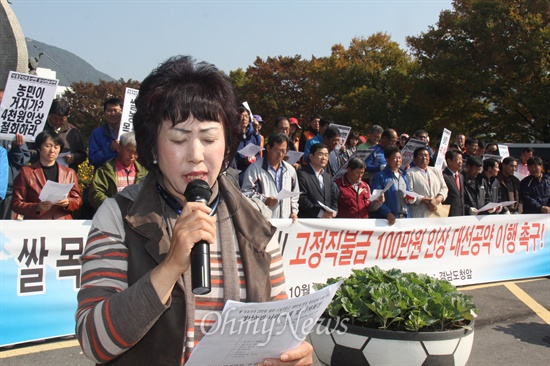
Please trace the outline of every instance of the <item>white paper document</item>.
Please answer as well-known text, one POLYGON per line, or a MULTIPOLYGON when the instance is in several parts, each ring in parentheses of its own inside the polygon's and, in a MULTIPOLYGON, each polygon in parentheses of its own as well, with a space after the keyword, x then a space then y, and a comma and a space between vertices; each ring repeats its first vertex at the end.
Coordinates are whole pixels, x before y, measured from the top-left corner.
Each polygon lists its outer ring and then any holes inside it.
POLYGON ((72 188, 75 183, 62 184, 48 180, 47 181, 40 193, 39 198, 42 201, 46 201, 55 203, 67 197, 68 194, 72 188))
POLYGON ((404 193, 405 197, 408 196, 414 198, 421 199, 425 197, 421 195, 420 195, 415 192, 411 191, 405 191, 404 193))
POLYGON ((342 282, 339 282, 309 295, 285 300, 262 303, 244 303, 228 301, 225 306, 222 313, 208 334, 197 344, 185 366, 205 366, 256 365, 267 358, 279 358, 282 353, 299 346, 306 337, 314 328, 317 321, 332 299, 342 282))
POLYGON ((391 179, 386 185, 383 190, 375 189, 371 192, 371 196, 369 199, 369 201, 374 201, 376 200, 383 194, 393 185, 393 181, 391 179))
POLYGON ((300 195, 300 192, 294 192, 283 188, 280 192, 279 191, 275 197, 276 199, 281 200, 288 198, 297 197, 300 195))
POLYGON ((255 144, 248 144, 242 149, 238 151, 238 153, 244 156, 249 157, 255 156, 257 153, 265 149, 255 144))
POLYGON ((500 206, 503 207, 509 206, 515 203, 517 201, 503 201, 505 202, 495 203, 489 203, 478 210, 478 213, 492 209, 500 206))
POLYGON ((70 151, 68 151, 59 154, 57 159, 56 160, 57 163, 63 166, 69 167, 67 166, 69 166, 65 159, 65 156, 70 155, 70 151))
POLYGON ((318 202, 318 203, 322 208, 324 211, 331 213, 336 213, 336 211, 325 205, 319 201, 318 202))
POLYGON ((288 164, 293 165, 298 162, 298 160, 302 157, 304 153, 299 151, 293 151, 289 150, 286 155, 288 158, 286 161, 288 164))

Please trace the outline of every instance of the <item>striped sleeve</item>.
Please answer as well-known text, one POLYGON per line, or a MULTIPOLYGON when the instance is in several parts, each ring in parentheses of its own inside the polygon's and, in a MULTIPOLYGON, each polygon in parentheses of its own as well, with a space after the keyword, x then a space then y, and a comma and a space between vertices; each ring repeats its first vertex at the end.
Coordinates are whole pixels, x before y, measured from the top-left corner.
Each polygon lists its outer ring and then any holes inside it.
POLYGON ((276 234, 274 235, 268 244, 266 250, 271 256, 270 274, 271 288, 271 301, 278 300, 287 299, 288 295, 285 288, 285 280, 282 256, 276 234))
POLYGON ((124 230, 120 211, 114 199, 107 199, 96 213, 89 233, 85 250, 81 258, 82 265, 81 288, 78 294, 78 306, 76 314, 76 334, 83 350, 87 357, 98 363, 106 362, 115 358, 137 343, 168 307, 161 303, 151 283, 149 275, 145 276, 129 287, 127 279, 127 263, 128 251, 124 244, 124 230))

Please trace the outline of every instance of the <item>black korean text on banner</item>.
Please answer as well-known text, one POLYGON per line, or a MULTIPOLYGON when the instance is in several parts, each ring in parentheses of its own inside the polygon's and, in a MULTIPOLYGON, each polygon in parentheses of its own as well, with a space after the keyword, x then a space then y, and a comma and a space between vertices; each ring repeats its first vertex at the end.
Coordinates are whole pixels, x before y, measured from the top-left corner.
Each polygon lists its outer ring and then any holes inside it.
POLYGON ((133 125, 133 117, 136 111, 135 103, 135 99, 138 94, 138 89, 126 88, 122 114, 120 127, 119 130, 119 136, 124 133, 130 132, 134 130, 133 125))
POLYGON ((59 242, 51 237, 48 241, 44 235, 39 237, 23 238, 22 244, 16 259, 18 265, 17 284, 17 296, 37 295, 46 293, 47 289, 46 269, 47 265, 54 266, 57 280, 73 280, 73 290, 80 289, 81 265, 78 258, 83 254, 84 244, 84 239, 82 236, 70 237, 61 237, 59 242))
POLYGON ((43 130, 53 98, 58 84, 58 80, 45 78, 32 75, 18 73, 12 71, 9 74, 2 102, 0 105, 0 139, 12 140, 16 134, 22 134, 25 141, 33 142, 38 134, 43 130))

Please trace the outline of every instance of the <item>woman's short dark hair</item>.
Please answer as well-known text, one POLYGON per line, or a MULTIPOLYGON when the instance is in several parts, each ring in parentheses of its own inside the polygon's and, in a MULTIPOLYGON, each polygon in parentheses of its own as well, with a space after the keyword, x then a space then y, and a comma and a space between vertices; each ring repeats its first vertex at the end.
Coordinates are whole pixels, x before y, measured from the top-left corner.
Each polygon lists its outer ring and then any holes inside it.
POLYGON ((64 142, 62 138, 58 135, 47 130, 44 130, 40 133, 39 133, 35 139, 35 145, 39 150, 48 138, 52 140, 54 144, 55 145, 59 145, 60 147, 60 151, 63 151, 64 147, 64 142))
POLYGON ((366 164, 364 160, 361 159, 356 157, 353 157, 348 160, 348 164, 347 168, 352 170, 359 169, 364 169, 366 168, 366 164))
POLYGON ((144 79, 140 87, 138 95, 135 101, 136 111, 133 121, 136 138, 139 161, 149 170, 153 170, 153 154, 157 153, 157 138, 160 127, 164 120, 171 121, 173 126, 188 119, 191 115, 199 121, 219 121, 223 126, 225 137, 225 151, 223 169, 227 167, 230 160, 235 154, 239 124, 239 116, 233 87, 228 78, 212 64, 204 62, 196 62, 191 56, 174 56, 163 62, 144 79))

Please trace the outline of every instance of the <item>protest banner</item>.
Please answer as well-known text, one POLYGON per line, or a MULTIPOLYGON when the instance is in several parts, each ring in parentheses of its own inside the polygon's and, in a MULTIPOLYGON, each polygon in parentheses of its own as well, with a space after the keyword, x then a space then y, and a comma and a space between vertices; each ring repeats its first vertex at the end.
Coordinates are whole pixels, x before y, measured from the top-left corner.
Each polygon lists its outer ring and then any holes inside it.
POLYGON ((134 131, 133 122, 133 117, 136 111, 135 103, 135 99, 137 96, 139 91, 136 89, 126 87, 124 100, 122 113, 118 136, 124 133, 134 131))
MULTIPOLYGON (((377 265, 383 269, 398 268, 404 271, 415 271, 446 279, 456 285, 465 285, 550 275, 550 255, 547 243, 550 239, 548 215, 495 215, 424 219, 399 219, 390 227, 385 219, 300 219, 293 223, 291 219, 275 219, 270 221, 277 227, 276 236, 282 249, 287 289, 291 297, 298 297, 313 291, 312 283, 324 283, 328 277, 347 276, 351 269, 377 265)), ((28 221, 8 220, 3 222, 0 231, 0 295, 2 301, 0 312, 0 346, 74 334, 74 316, 77 306, 77 293, 80 287, 80 259, 92 221, 73 220, 69 225, 63 220, 40 220, 28 221)))
POLYGON ((247 101, 243 102, 242 104, 248 111, 250 115, 251 120, 253 117, 253 115, 250 107, 247 101))
POLYGON ((0 105, 0 116, 1 120, 0 131, 0 139, 12 140, 16 134, 21 134, 26 142, 34 142, 36 137, 43 129, 47 119, 50 107, 55 96, 58 80, 46 78, 10 71, 7 81, 3 99, 0 105))
POLYGON ((383 269, 399 268, 404 271, 420 272, 450 281, 455 285, 468 285, 507 280, 544 276, 550 274, 550 253, 547 244, 550 237, 548 215, 486 215, 448 218, 398 219, 394 225, 388 226, 386 220, 376 219, 339 220, 303 219, 294 223, 288 219, 271 221, 278 227, 279 242, 283 252, 283 261, 288 292, 291 297, 301 296, 310 292, 314 283, 325 283, 328 277, 348 276, 353 268, 362 268, 377 265, 383 269))
POLYGON ((436 168, 441 170, 443 168, 443 164, 445 161, 445 155, 448 148, 449 143, 451 135, 451 131, 445 128, 444 129, 441 139, 440 143, 437 157, 436 161, 434 165, 436 168))

